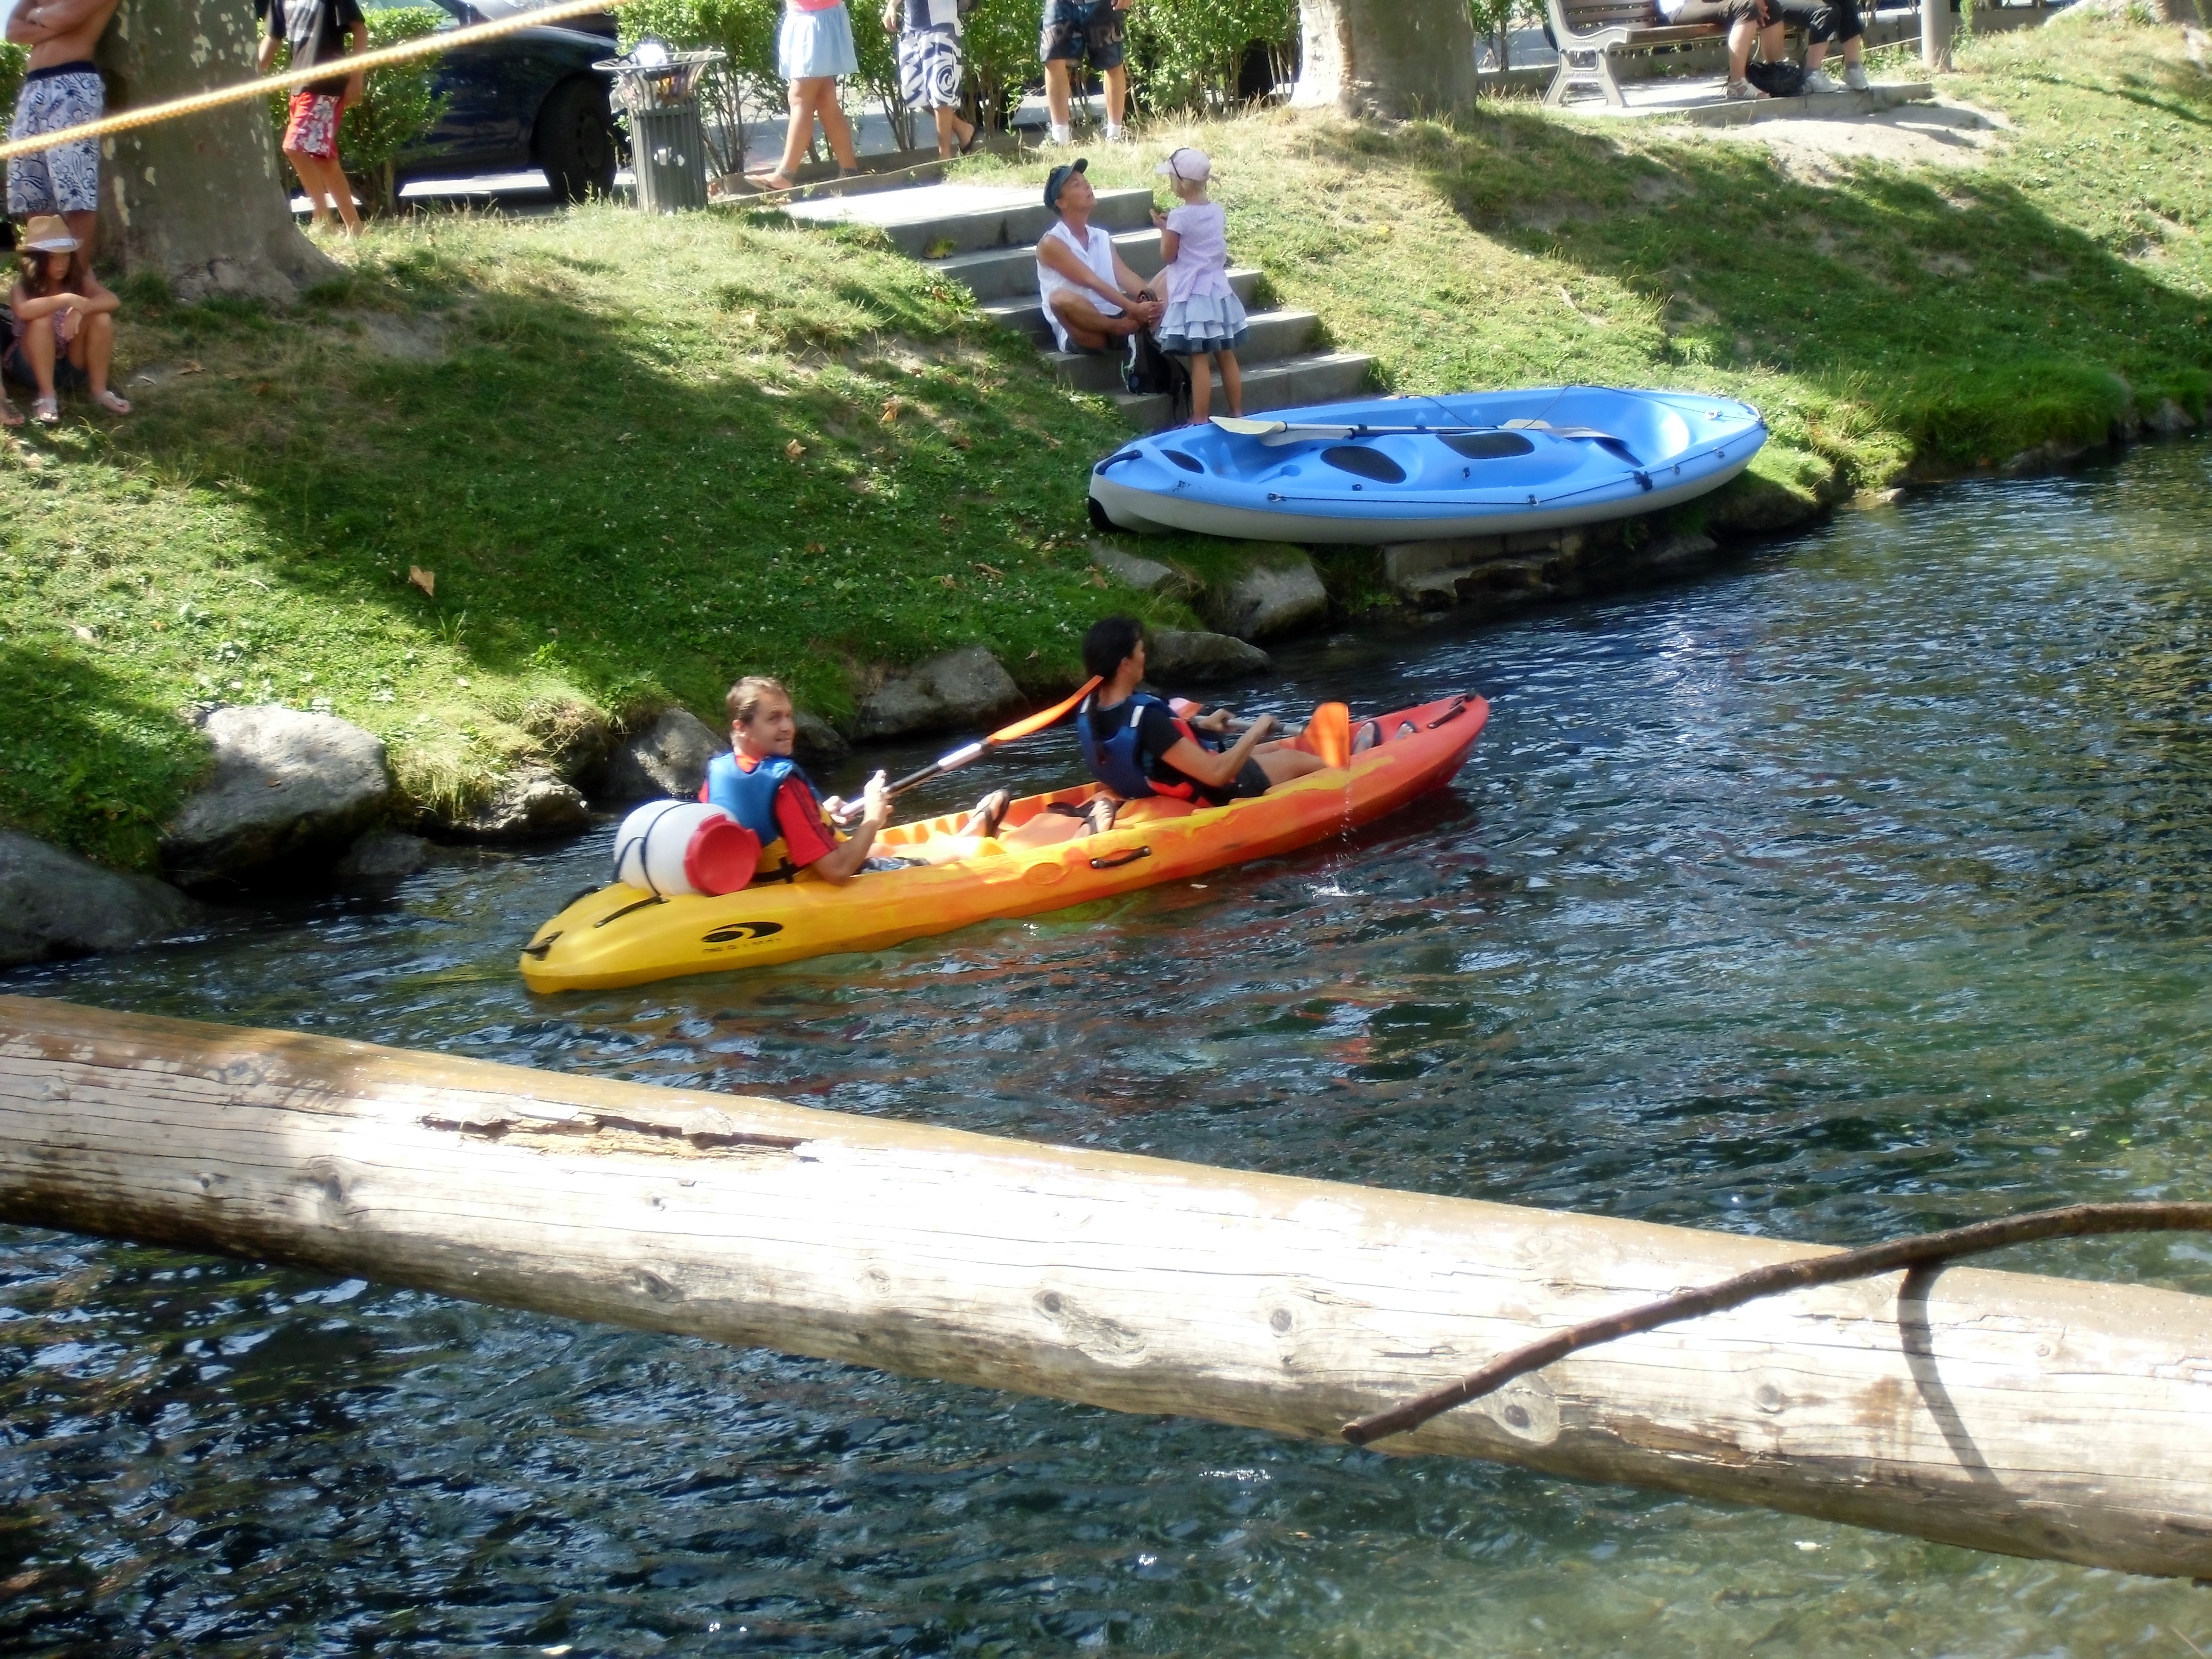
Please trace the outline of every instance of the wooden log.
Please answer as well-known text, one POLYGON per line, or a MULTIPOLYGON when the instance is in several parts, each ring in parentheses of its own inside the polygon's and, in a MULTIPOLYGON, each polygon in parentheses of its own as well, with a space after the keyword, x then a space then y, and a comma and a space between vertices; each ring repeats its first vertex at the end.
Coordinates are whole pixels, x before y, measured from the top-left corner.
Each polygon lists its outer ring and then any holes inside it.
MULTIPOLYGON (((488 1302, 1151 1413, 1179 1413, 1316 1438, 1555 1328, 1818 1247, 1047 1146, 749 1099, 592 1080, 293 1034, 245 1030, 0 998, 0 1219, 283 1261, 488 1302)), ((2212 1298, 2046 1277, 1960 1269, 1810 1289, 1579 1353, 1384 1446, 1387 1449, 1485 1457, 1577 1478, 1674 1489, 1998 1551, 2153 1574, 2212 1577, 2212 1298)))

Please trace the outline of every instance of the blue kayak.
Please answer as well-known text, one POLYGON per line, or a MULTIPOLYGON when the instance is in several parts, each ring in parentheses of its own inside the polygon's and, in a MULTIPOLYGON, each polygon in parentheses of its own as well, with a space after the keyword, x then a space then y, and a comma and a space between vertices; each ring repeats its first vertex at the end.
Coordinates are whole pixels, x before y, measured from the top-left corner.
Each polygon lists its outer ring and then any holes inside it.
POLYGON ((1206 426, 1176 428, 1132 442, 1093 466, 1090 490, 1093 522, 1136 531, 1176 530, 1244 538, 1359 544, 1492 536, 1551 529, 1657 511, 1713 490, 1742 471, 1766 439, 1765 424, 1755 408, 1734 399, 1678 392, 1572 386, 1433 397, 1377 398, 1275 411, 1257 418, 1217 417, 1206 426))

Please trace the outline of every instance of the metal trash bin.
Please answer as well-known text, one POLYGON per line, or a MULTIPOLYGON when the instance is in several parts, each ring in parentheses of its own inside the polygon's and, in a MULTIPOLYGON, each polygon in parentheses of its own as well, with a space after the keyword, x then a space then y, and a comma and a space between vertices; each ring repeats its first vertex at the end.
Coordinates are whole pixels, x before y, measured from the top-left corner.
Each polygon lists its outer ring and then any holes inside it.
POLYGON ((628 116, 637 204, 646 211, 666 213, 706 208, 710 161, 696 90, 707 69, 726 58, 719 49, 677 52, 655 37, 640 40, 629 54, 599 62, 593 66, 613 74, 615 95, 628 116))

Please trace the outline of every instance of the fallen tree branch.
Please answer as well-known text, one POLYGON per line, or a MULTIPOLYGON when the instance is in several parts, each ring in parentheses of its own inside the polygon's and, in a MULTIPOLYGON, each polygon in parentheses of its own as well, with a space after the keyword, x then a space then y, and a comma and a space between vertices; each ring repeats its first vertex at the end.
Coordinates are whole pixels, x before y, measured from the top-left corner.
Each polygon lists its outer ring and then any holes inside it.
POLYGON ((1340 1433, 1357 1446, 1411 1431, 1447 1412, 1490 1395, 1514 1380, 1589 1347, 1799 1289, 1942 1264, 1955 1258, 2052 1238, 2165 1231, 2212 1231, 2212 1203, 2120 1203, 2078 1205, 2035 1212, 1922 1235, 1833 1255, 1771 1264, 1711 1285, 1677 1294, 1572 1326, 1505 1354, 1461 1380, 1345 1425, 1340 1433))

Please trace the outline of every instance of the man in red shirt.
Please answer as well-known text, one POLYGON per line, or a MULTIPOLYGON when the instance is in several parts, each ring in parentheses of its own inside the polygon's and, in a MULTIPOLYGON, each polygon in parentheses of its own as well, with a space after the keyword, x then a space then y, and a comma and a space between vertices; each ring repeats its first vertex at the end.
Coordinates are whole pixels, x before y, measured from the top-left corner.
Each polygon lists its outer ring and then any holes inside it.
POLYGON ((781 682, 764 677, 747 677, 732 687, 726 699, 733 749, 712 761, 699 799, 720 807, 759 837, 762 849, 756 881, 791 878, 804 869, 839 885, 849 881, 867 863, 875 838, 888 821, 891 804, 885 775, 879 770, 865 785, 862 816, 851 838, 841 840, 830 823, 824 805, 811 781, 792 757, 797 728, 792 699, 781 682))

